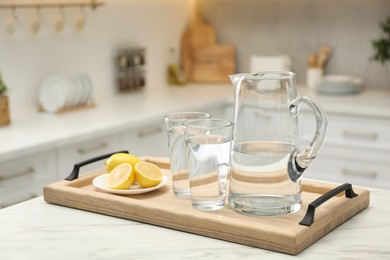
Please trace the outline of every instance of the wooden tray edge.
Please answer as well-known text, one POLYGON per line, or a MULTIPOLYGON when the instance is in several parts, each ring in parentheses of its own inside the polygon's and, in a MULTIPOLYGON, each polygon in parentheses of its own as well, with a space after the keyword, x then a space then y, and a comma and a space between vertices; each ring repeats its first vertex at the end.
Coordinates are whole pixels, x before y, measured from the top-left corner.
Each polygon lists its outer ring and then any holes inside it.
POLYGON ((302 239, 301 243, 296 243, 297 247, 295 251, 294 255, 298 254, 303 251, 310 246, 335 229, 340 226, 359 213, 369 207, 370 199, 370 194, 369 190, 357 187, 353 187, 358 196, 358 197, 353 198, 359 200, 358 204, 356 201, 353 205, 349 205, 350 210, 345 213, 341 214, 336 212, 337 216, 335 221, 333 221, 332 225, 324 225, 317 221, 312 224, 313 229, 317 228, 317 231, 309 237, 301 236, 298 233, 297 239, 302 239), (321 225, 321 228, 316 226, 321 225))
MULTIPOLYGON (((208 220, 208 223, 212 225, 213 229, 201 229, 198 225, 188 226, 188 221, 193 222, 191 215, 180 215, 180 218, 168 211, 157 210, 152 207, 139 206, 132 204, 124 210, 123 203, 127 203, 125 197, 114 202, 105 199, 106 193, 101 193, 90 190, 84 190, 82 194, 79 189, 73 184, 73 181, 65 181, 65 180, 45 186, 43 191, 44 195, 44 200, 49 203, 111 216, 154 225, 218 239, 254 247, 294 255, 298 254, 346 221, 369 206, 369 191, 358 187, 354 187, 355 191, 360 195, 357 198, 360 202, 357 207, 346 214, 338 216, 331 226, 327 227, 315 226, 317 222, 312 225, 317 229, 315 234, 309 237, 299 236, 299 234, 295 237, 287 237, 288 240, 295 240, 295 247, 282 247, 275 250, 275 245, 260 236, 255 239, 246 236, 250 230, 244 229, 239 231, 244 235, 229 234, 229 224, 216 220, 208 220), (102 199, 105 201, 104 207, 95 207, 79 197, 74 194, 85 196, 89 199, 97 200, 102 199), (176 221, 161 223, 161 218, 168 219, 174 217, 176 221), (186 230, 183 230, 183 226, 186 226, 186 230), (297 242, 300 238, 300 244, 297 242), (147 220, 144 216, 148 216, 147 220)), ((77 182, 90 184, 92 179, 105 171, 101 170, 80 177, 77 182)), ((327 183, 321 188, 330 189, 335 187, 335 183, 327 183)), ((318 182, 313 181, 305 182, 308 186, 313 183, 318 185, 318 182)), ((162 162, 163 168, 166 168, 166 162, 162 162)), ((282 240, 279 245, 284 245, 282 240)), ((154 162, 154 158, 150 160, 154 162)))

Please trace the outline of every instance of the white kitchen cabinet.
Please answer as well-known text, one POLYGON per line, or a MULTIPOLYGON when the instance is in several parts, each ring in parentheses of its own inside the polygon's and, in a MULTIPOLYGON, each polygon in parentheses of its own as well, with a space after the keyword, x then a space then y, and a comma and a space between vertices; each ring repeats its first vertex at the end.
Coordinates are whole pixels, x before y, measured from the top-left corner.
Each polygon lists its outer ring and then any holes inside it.
MULTIPOLYGON (((308 168, 307 173, 307 177, 340 182, 349 182, 353 184, 360 185, 384 188, 390 189, 390 134, 390 120, 384 118, 374 117, 354 116, 343 114, 328 113, 328 130, 324 145, 319 155, 308 168)), ((315 125, 313 116, 303 111, 300 116, 300 130, 302 142, 302 146, 307 145, 314 133, 315 125)))
POLYGON ((0 209, 16 203, 36 197, 42 194, 44 186, 55 181, 56 179, 56 162, 55 153, 51 152, 44 152, 26 157, 13 159, 8 161, 2 162, 0 166, 0 209))
MULTIPOLYGON (((390 120, 388 119, 370 117, 336 114, 328 114, 328 124, 327 141, 331 143, 337 143, 341 145, 367 147, 378 149, 390 150, 390 120)), ((300 121, 300 130, 302 138, 307 140, 314 134, 314 120, 313 116, 304 112, 300 121)))
POLYGON ((165 123, 162 119, 161 121, 154 123, 147 124, 141 127, 134 129, 130 130, 127 132, 123 133, 123 145, 124 149, 137 156, 146 156, 165 157, 169 156, 167 133, 166 132, 165 123))
MULTIPOLYGON (((61 147, 57 151, 57 179, 60 180, 66 178, 71 172, 75 163, 98 156, 108 153, 126 149, 122 144, 122 134, 117 134, 99 138, 93 139, 86 141, 61 147)), ((81 174, 98 169, 104 167, 104 161, 99 161, 80 168, 80 174, 81 174)))
POLYGON ((206 108, 203 110, 201 111, 208 113, 214 118, 225 119, 229 120, 230 119, 226 118, 225 107, 227 106, 223 105, 218 105, 220 106, 217 106, 206 108))
POLYGON ((354 149, 329 145, 328 145, 323 148, 320 154, 309 167, 305 173, 305 177, 337 182, 346 182, 355 185, 390 189, 390 176, 389 172, 390 166, 390 161, 384 159, 384 157, 390 158, 390 152, 384 153, 381 151, 366 151, 363 153, 359 152, 355 153, 354 149))
POLYGON ((234 107, 233 104, 226 104, 224 107, 224 112, 223 114, 225 119, 230 121, 233 122, 234 114, 233 115, 234 111, 234 107))

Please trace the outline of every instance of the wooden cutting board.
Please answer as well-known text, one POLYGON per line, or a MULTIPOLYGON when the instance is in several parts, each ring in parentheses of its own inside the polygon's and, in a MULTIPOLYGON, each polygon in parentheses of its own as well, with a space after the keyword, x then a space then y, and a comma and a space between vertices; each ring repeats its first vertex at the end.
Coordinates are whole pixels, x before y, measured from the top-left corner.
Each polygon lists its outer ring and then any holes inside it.
POLYGON ((197 12, 195 15, 194 20, 191 25, 190 27, 191 37, 191 47, 195 49, 199 49, 211 47, 217 45, 217 40, 216 31, 214 27, 207 23, 205 23, 201 14, 201 13, 197 12))
POLYGON ((208 48, 194 49, 193 54, 191 76, 191 80, 194 82, 227 82, 230 78, 227 76, 234 74, 236 69, 235 62, 235 47, 231 45, 217 45, 208 48))
MULTIPOLYGON (((157 190, 148 193, 136 195, 117 195, 100 191, 92 185, 92 179, 106 172, 103 168, 71 181, 64 180, 44 187, 44 198, 47 202, 64 206, 160 226, 255 247, 296 255, 317 241, 347 220, 369 206, 369 191, 362 188, 353 187, 358 196, 351 198, 347 198, 341 193, 324 203, 316 209, 314 221, 310 226, 299 225, 304 216, 310 203, 339 185, 313 181, 303 181, 302 210, 296 214, 278 217, 256 217, 244 215, 234 211, 227 206, 220 210, 212 212, 200 211, 192 208, 190 200, 186 200, 176 197, 172 190, 169 170, 163 168, 163 173, 170 178, 167 185, 157 190)), ((159 166, 167 168, 166 164, 160 162, 159 166)), ((153 159, 145 159, 154 163, 153 159)))
POLYGON ((216 31, 214 27, 204 22, 201 14, 197 13, 192 23, 184 32, 181 39, 181 64, 187 80, 194 82, 228 82, 228 76, 234 74, 236 71, 236 51, 234 45, 218 45, 217 40, 216 31))

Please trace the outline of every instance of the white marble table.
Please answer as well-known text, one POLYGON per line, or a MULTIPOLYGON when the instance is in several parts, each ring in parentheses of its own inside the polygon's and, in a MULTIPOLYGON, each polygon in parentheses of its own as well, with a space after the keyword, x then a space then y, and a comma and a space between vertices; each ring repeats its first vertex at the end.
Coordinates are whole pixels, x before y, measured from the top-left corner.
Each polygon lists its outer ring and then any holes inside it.
MULTIPOLYGON (((41 197, 0 210, 0 260, 13 259, 227 259, 288 259, 294 256, 259 249, 182 232, 126 220, 54 205, 46 203, 41 197)), ((298 255, 299 259, 390 259, 390 191, 371 189, 371 199, 369 207, 330 233, 298 255)))

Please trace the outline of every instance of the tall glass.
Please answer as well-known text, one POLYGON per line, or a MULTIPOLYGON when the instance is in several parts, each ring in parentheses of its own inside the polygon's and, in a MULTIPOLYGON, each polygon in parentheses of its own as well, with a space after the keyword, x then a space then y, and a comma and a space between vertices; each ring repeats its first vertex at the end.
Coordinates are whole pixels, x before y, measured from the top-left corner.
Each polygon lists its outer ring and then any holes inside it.
POLYGON ((168 141, 170 156, 170 165, 172 177, 172 182, 174 194, 182 198, 188 199, 191 197, 189 183, 187 162, 185 154, 186 148, 184 138, 184 127, 183 125, 185 122, 200 119, 212 118, 210 114, 201 112, 177 112, 168 114, 165 117, 166 128, 168 133, 168 141))
POLYGON ((187 158, 190 182, 191 198, 193 207, 202 210, 217 210, 223 208, 225 204, 226 188, 229 169, 231 148, 232 132, 233 124, 227 120, 217 119, 204 119, 185 123, 185 140, 187 144, 187 158))

